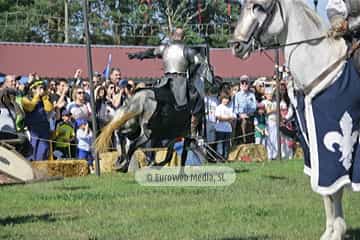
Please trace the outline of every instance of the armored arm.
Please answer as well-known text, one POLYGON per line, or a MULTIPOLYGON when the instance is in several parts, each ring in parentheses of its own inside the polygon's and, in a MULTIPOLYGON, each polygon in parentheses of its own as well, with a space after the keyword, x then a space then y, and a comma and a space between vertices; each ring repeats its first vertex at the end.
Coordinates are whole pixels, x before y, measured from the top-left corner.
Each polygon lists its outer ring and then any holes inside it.
POLYGON ((360 30, 360 1, 358 0, 345 0, 346 7, 349 15, 348 24, 348 29, 352 32, 356 32, 360 30))
POLYGON ((128 56, 129 59, 139 59, 141 60, 146 59, 150 59, 158 57, 160 58, 162 57, 163 47, 164 46, 161 46, 157 48, 152 48, 145 51, 133 53, 129 53, 128 56))
POLYGON ((332 28, 336 30, 340 30, 344 31, 348 30, 351 32, 355 32, 359 31, 360 27, 360 0, 329 0, 326 8, 328 17, 331 23, 332 28))
POLYGON ((345 21, 348 16, 348 12, 347 7, 344 1, 342 0, 329 0, 327 5, 326 8, 328 18, 333 28, 337 28, 337 25, 344 21, 345 21))
POLYGON ((200 64, 201 64, 205 63, 205 59, 202 57, 200 53, 199 53, 195 50, 191 48, 187 47, 185 47, 184 50, 184 55, 187 60, 189 64, 189 71, 190 75, 196 71, 200 64))

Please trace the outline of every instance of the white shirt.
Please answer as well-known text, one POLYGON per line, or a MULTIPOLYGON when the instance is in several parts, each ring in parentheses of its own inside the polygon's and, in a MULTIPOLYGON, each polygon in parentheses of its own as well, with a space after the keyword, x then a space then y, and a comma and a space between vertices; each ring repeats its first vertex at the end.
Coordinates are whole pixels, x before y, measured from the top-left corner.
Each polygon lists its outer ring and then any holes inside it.
POLYGON ((84 129, 79 128, 76 132, 76 137, 78 142, 77 147, 79 149, 86 151, 90 151, 91 146, 92 142, 92 132, 90 129, 88 133, 86 133, 84 129))
POLYGON ((266 113, 267 118, 267 122, 268 126, 272 126, 276 125, 277 114, 276 111, 275 111, 277 106, 276 101, 271 101, 266 99, 261 102, 265 105, 265 109, 268 111, 274 111, 274 112, 268 113, 266 113))
MULTIPOLYGON (((235 113, 233 112, 231 107, 221 104, 216 107, 215 114, 216 117, 236 117, 235 113)), ((216 131, 221 132, 232 132, 232 127, 230 122, 228 121, 219 121, 219 119, 216 123, 215 127, 216 131)))

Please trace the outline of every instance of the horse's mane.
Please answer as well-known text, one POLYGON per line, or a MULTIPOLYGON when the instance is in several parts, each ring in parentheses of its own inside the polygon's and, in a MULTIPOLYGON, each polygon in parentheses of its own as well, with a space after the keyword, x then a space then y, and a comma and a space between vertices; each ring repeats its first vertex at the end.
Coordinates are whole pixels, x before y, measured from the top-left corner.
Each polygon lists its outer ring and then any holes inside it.
POLYGON ((319 29, 323 29, 324 28, 324 24, 322 20, 318 14, 312 9, 308 6, 308 4, 303 1, 305 0, 287 0, 293 2, 294 2, 294 4, 298 6, 300 10, 301 7, 304 11, 303 12, 305 16, 309 18, 312 22, 313 24, 314 22, 315 27, 319 29))

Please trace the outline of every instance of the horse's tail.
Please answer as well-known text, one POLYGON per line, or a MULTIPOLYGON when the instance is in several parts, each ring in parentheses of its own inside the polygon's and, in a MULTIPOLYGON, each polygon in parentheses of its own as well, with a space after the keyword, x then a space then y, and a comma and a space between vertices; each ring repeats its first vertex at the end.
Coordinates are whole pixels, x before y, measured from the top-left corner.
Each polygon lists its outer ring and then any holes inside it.
POLYGON ((124 112, 121 117, 116 117, 102 129, 100 134, 95 141, 95 151, 98 153, 102 153, 108 151, 108 147, 112 138, 111 138, 114 131, 120 128, 129 120, 139 115, 139 113, 131 112, 124 112))

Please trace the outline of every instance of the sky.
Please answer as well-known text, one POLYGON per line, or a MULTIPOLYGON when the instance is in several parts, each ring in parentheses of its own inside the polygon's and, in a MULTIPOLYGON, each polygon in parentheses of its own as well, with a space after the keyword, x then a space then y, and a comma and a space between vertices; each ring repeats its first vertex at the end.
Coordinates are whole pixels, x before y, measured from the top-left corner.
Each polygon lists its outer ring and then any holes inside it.
MULTIPOLYGON (((321 17, 323 17, 326 22, 328 22, 328 21, 325 8, 328 1, 329 0, 318 0, 318 12, 321 17)), ((314 1, 312 0, 306 0, 311 7, 314 8, 314 1)))

